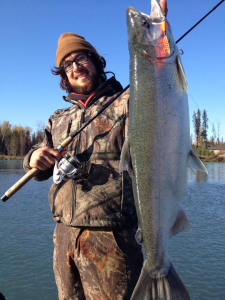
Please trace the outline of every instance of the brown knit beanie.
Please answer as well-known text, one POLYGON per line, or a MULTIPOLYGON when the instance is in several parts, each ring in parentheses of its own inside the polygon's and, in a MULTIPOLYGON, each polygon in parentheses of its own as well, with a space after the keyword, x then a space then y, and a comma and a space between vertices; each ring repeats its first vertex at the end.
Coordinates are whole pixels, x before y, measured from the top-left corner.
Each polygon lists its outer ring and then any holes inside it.
POLYGON ((63 33, 59 38, 58 43, 58 47, 56 53, 56 62, 58 67, 60 67, 61 62, 63 59, 65 57, 71 53, 77 51, 89 51, 96 56, 97 59, 101 59, 98 53, 94 47, 81 36, 77 34, 73 33, 63 33))

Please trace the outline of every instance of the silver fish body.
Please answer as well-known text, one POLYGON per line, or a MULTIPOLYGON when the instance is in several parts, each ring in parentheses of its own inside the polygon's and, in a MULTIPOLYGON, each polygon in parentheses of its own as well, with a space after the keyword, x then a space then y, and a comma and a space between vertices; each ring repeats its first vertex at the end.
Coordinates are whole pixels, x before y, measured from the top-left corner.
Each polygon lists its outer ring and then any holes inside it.
POLYGON ((152 1, 152 12, 150 16, 139 12, 129 6, 127 10, 127 22, 130 58, 130 91, 129 114, 129 125, 128 136, 123 147, 120 165, 120 171, 127 170, 132 174, 132 181, 139 224, 139 231, 136 238, 144 244, 145 260, 139 280, 132 296, 131 300, 156 299, 189 299, 188 292, 171 264, 168 253, 168 241, 169 237, 181 231, 187 231, 191 229, 181 204, 186 177, 187 166, 207 172, 206 168, 192 150, 190 140, 189 120, 187 90, 187 85, 183 68, 181 62, 179 51, 174 41, 171 29, 162 12, 157 0, 152 1), (166 21, 167 28, 165 33, 163 25, 166 21))

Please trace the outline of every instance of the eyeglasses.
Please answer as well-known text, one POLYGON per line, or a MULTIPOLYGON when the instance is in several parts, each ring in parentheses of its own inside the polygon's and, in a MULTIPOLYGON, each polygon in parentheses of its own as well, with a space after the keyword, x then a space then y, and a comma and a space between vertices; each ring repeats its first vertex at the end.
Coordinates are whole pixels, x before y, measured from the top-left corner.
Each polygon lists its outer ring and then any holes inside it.
POLYGON ((67 73, 73 69, 73 64, 74 62, 79 65, 81 65, 85 63, 91 55, 90 53, 83 53, 78 55, 71 61, 67 61, 60 67, 67 73))

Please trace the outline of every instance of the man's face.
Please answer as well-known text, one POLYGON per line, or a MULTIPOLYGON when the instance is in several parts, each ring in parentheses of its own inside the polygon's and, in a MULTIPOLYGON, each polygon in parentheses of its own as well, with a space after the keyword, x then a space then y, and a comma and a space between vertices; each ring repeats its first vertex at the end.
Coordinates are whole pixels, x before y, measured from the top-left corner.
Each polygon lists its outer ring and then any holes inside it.
MULTIPOLYGON (((77 64, 76 62, 73 62, 73 67, 70 71, 66 73, 68 80, 75 93, 88 95, 92 93, 98 86, 101 82, 95 66, 90 57, 89 56, 88 60, 81 64, 77 64)), ((83 54, 83 52, 73 52, 67 57, 65 59, 63 63, 64 64, 68 61, 72 61, 81 54, 83 54)))

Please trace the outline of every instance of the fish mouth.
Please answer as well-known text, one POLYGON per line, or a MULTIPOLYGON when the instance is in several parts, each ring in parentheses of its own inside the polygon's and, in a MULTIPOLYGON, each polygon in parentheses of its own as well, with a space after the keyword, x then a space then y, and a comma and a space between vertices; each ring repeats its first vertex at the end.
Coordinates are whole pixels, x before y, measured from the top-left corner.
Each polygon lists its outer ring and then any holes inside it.
POLYGON ((160 13, 157 14, 152 12, 150 15, 146 14, 142 12, 137 11, 136 9, 131 6, 130 5, 127 9, 127 16, 129 16, 131 20, 134 17, 141 16, 145 17, 149 19, 151 19, 151 23, 153 24, 157 24, 163 22, 166 18, 162 12, 160 7, 160 13))
POLYGON ((148 15, 144 13, 138 11, 132 7, 127 7, 127 21, 129 45, 133 45, 134 52, 143 52, 147 59, 153 58, 158 59, 163 59, 168 58, 172 56, 175 50, 174 43, 172 36, 168 29, 167 32, 163 31, 163 26, 164 22, 168 23, 164 15, 162 14, 155 15, 155 14, 148 15))
POLYGON ((130 13, 134 14, 139 13, 138 11, 131 6, 130 5, 127 9, 127 14, 132 14, 130 13))

